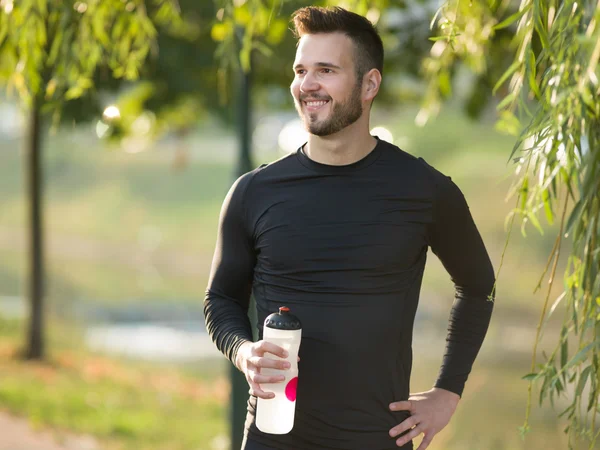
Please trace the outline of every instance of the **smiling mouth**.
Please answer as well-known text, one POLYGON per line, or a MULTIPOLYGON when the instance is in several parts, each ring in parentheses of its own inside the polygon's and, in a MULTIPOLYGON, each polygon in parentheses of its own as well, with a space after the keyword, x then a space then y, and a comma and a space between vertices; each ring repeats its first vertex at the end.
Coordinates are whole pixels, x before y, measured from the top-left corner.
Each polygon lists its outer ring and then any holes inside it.
POLYGON ((329 103, 329 100, 310 100, 308 101, 303 101, 304 104, 309 111, 314 111, 318 110, 328 103, 329 103))

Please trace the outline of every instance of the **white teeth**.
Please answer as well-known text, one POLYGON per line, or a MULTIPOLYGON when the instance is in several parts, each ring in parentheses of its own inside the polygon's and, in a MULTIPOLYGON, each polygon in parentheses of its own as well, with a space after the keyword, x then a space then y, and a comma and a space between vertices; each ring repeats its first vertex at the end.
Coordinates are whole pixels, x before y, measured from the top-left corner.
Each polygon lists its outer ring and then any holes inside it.
POLYGON ((310 101, 305 103, 309 106, 316 107, 325 105, 328 102, 326 101, 310 101))

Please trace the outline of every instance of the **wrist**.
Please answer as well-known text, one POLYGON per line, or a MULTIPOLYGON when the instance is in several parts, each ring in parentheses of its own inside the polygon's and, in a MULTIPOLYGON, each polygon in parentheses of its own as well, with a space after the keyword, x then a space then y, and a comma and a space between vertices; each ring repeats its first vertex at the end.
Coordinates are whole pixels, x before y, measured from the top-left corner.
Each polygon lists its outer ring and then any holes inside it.
POLYGON ((440 394, 445 396, 454 400, 458 403, 461 398, 459 394, 444 388, 438 387, 433 387, 432 390, 434 392, 439 392, 440 394))
POLYGON ((243 359, 248 347, 252 345, 252 341, 245 340, 241 345, 240 344, 235 355, 234 362, 235 367, 242 372, 244 372, 244 368, 243 359))

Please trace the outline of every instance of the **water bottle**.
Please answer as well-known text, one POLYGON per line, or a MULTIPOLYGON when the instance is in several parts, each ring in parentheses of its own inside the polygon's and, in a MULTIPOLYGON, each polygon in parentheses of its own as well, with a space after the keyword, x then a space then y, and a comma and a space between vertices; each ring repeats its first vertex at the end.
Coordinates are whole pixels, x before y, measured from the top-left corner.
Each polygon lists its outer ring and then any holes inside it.
POLYGON ((257 398, 256 427, 264 433, 277 434, 286 434, 292 430, 294 422, 298 373, 297 357, 301 339, 301 324, 298 318, 291 314, 289 307, 280 307, 278 313, 273 313, 265 319, 263 331, 263 339, 285 349, 288 353, 288 357, 284 359, 269 353, 265 353, 265 357, 280 360, 287 360, 290 364, 290 368, 284 371, 276 369, 265 368, 261 369, 261 373, 267 375, 279 375, 283 373, 286 377, 283 382, 273 383, 261 383, 262 390, 275 393, 275 397, 270 399, 257 398))

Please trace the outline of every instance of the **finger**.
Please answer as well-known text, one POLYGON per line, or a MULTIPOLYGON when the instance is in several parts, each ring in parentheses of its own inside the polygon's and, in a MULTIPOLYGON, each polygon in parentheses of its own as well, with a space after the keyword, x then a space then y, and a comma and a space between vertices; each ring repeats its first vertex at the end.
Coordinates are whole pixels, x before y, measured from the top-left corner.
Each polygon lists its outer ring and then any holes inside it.
POLYGON ((417 426, 414 428, 408 433, 397 440, 396 443, 399 447, 401 447, 419 435, 421 432, 420 428, 417 426))
POLYGON ((390 410, 395 411, 400 411, 405 410, 412 411, 413 407, 412 401, 408 400, 404 401, 402 401, 391 403, 389 406, 390 410))
POLYGON ((288 353, 285 349, 270 342, 265 341, 261 341, 258 347, 259 352, 263 353, 267 352, 277 356, 281 358, 287 358, 288 353))
POLYGON ((267 392, 262 390, 258 384, 251 384, 249 392, 250 394, 259 398, 266 399, 271 399, 275 397, 275 394, 272 392, 267 392))
POLYGON ((274 369, 285 370, 290 368, 289 362, 282 360, 278 360, 271 358, 265 357, 256 356, 249 358, 248 362, 253 366, 259 368, 270 368, 274 369))
POLYGON ((283 382, 285 379, 285 375, 265 375, 258 373, 253 373, 250 377, 250 382, 257 384, 270 384, 283 382))
POLYGON ((398 425, 391 429, 389 433, 391 437, 395 437, 404 432, 410 429, 419 423, 419 419, 415 416, 411 416, 398 425))
POLYGON ((429 435, 425 434, 423 439, 417 450, 426 450, 429 446, 433 439, 433 437, 429 437, 429 435))

